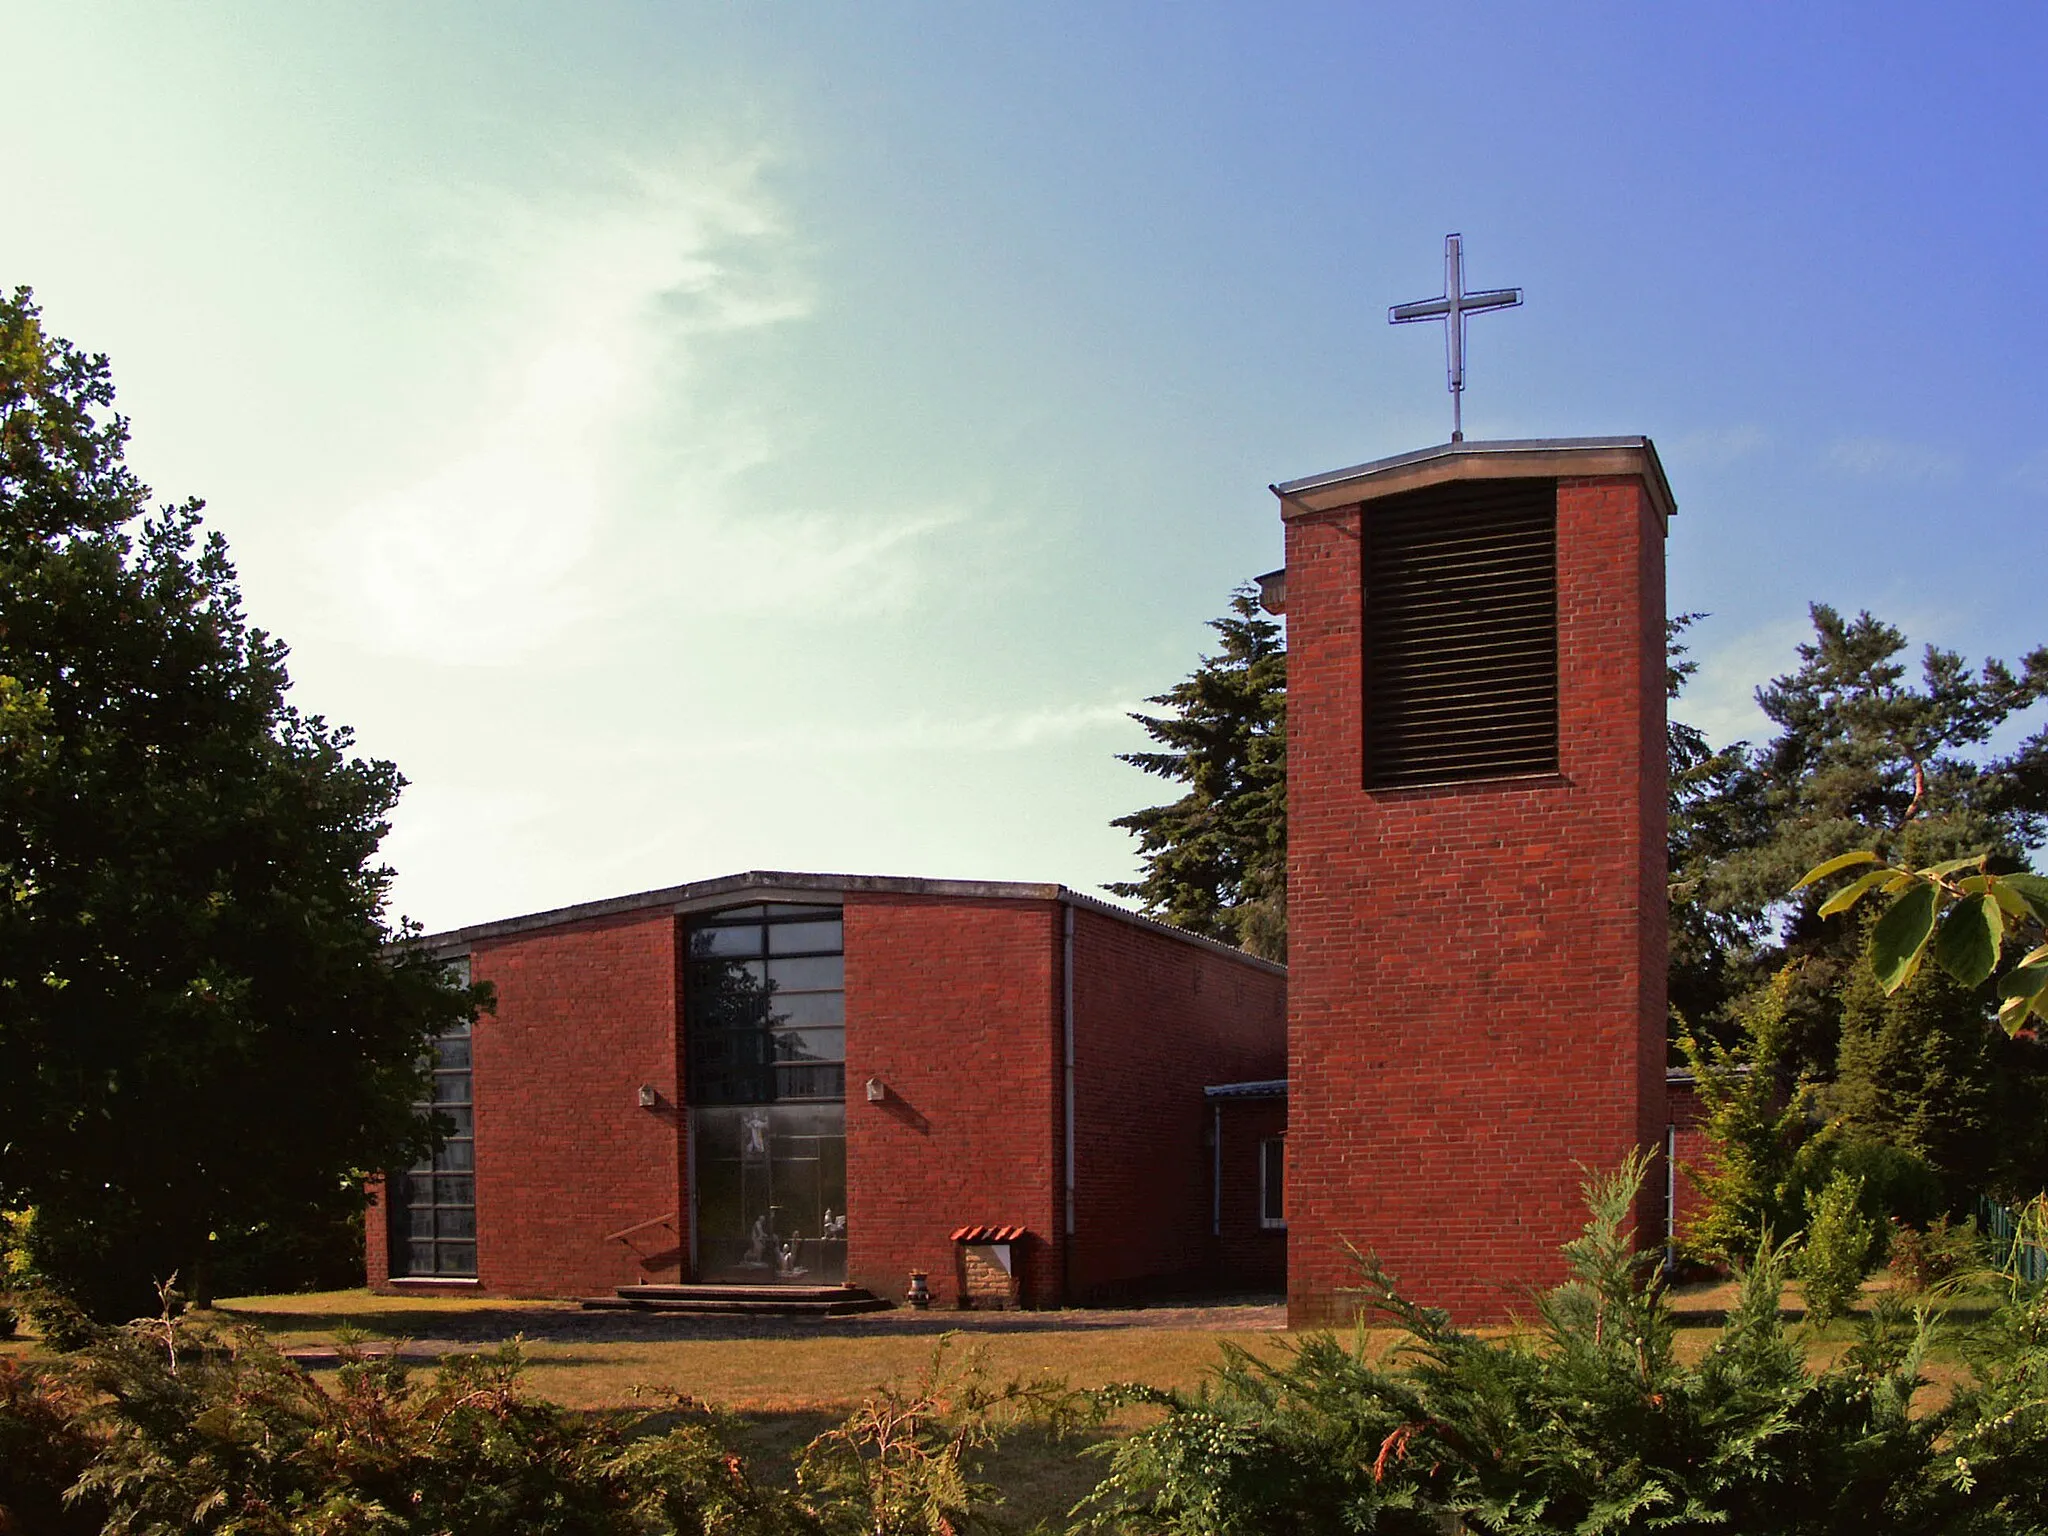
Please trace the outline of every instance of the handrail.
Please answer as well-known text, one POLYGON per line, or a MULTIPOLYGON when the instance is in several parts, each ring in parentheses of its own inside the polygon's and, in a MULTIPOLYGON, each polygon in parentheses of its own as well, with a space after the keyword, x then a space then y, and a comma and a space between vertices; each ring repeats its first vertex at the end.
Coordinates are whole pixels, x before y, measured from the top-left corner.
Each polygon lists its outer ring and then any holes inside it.
POLYGON ((658 1217, 643 1221, 606 1235, 605 1241, 624 1241, 633 1235, 655 1227, 664 1227, 679 1234, 676 1224, 679 1213, 672 1212, 658 1217))

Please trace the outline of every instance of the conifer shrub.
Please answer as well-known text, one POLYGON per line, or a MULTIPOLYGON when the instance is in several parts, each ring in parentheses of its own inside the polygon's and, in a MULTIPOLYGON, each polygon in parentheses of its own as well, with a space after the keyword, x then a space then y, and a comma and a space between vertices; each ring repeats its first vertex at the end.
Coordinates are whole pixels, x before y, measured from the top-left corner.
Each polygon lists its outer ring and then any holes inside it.
POLYGON ((2000 1536, 2048 1529, 2048 1310, 2037 1295, 2009 1308, 1974 1380, 1933 1411, 1912 1411, 1934 1319, 1893 1302, 1873 1309, 1855 1344, 1829 1369, 1811 1372, 1779 1311, 1792 1245, 1767 1245, 1755 1252, 1726 1325, 1697 1361, 1681 1361, 1652 1255, 1635 1252, 1626 1223, 1644 1164, 1588 1184, 1591 1221, 1567 1250, 1571 1278, 1535 1301, 1528 1327, 1497 1338, 1469 1333, 1405 1297, 1375 1261, 1361 1259, 1365 1295, 1402 1336, 1395 1353, 1378 1362, 1363 1323, 1351 1341, 1314 1334, 1270 1361, 1236 1349, 1198 1391, 1123 1388, 1119 1400, 1153 1404, 1162 1417, 1110 1449, 1110 1473, 1080 1512, 1091 1529, 1146 1536, 1239 1536, 1284 1531, 1314 1536, 1435 1536, 1459 1530, 1503 1536, 1564 1532, 1736 1531, 1774 1536, 2000 1536))
POLYGON ((1826 1328, 1834 1319, 1851 1311, 1860 1293, 1860 1286, 1877 1253, 1878 1224, 1862 1210, 1863 1180, 1843 1169, 1837 1169, 1816 1197, 1809 1202, 1810 1220, 1794 1266, 1801 1282, 1807 1317, 1818 1328, 1826 1328))

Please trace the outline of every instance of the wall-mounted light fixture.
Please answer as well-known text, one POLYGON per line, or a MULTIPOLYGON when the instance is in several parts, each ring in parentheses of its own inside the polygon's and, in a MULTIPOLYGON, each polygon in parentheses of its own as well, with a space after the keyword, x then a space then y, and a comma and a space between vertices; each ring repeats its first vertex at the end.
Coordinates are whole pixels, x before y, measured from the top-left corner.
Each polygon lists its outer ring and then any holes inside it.
POLYGON ((883 1102, 887 1099, 889 1090, 886 1084, 877 1077, 872 1077, 866 1080, 865 1091, 867 1101, 873 1103, 883 1102))
POLYGON ((637 1091, 637 1103, 640 1108, 655 1108, 659 1101, 659 1094, 655 1085, 649 1084, 641 1084, 637 1091))

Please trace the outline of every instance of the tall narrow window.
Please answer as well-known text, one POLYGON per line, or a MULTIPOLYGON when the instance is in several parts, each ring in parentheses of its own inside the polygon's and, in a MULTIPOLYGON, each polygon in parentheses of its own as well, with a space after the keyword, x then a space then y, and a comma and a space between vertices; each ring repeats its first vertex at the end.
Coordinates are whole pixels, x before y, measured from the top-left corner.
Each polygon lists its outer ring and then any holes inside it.
POLYGON ((1367 787, 1388 788, 1557 771, 1558 686, 1556 587, 1556 485, 1550 480, 1502 480, 1428 489, 1389 498, 1366 509, 1364 534, 1365 749, 1367 787))
POLYGON ((1285 1159, 1285 1137, 1270 1137, 1260 1141, 1260 1226, 1266 1228, 1284 1228, 1286 1224, 1284 1193, 1285 1159))
MULTIPOLYGON (((389 1250, 394 1278, 469 1278, 477 1275, 473 1090, 470 1025, 466 1022, 436 1037, 433 1044, 431 1097, 414 1105, 421 1115, 436 1114, 452 1123, 452 1130, 435 1153, 388 1181, 391 1234, 389 1250)), ((463 985, 469 981, 469 960, 465 957, 452 965, 463 985)))
POLYGON ((700 1281, 754 1284, 834 1284, 844 1279, 848 1236, 845 1164, 845 1006, 841 908, 767 902, 696 917, 686 926, 684 1019, 691 1124, 696 1276, 700 1281))

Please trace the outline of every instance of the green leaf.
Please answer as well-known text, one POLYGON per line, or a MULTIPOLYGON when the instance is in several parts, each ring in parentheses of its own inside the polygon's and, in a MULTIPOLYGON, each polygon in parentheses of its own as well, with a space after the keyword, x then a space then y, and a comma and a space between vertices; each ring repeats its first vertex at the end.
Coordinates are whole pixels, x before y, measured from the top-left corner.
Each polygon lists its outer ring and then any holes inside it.
POLYGON ((2025 920, 2032 915, 2032 908, 2021 893, 2013 888, 2006 879, 1994 877, 1989 887, 1990 892, 2008 916, 2025 920))
POLYGON ((1879 862, 1879 856, 1874 852, 1862 850, 1841 855, 1826 861, 1810 870, 1796 884, 1794 889, 1800 889, 1844 869, 1860 865, 1879 862))
POLYGON ((1876 884, 1887 879, 1892 872, 1884 867, 1864 874, 1851 884, 1838 892, 1819 908, 1819 916, 1826 918, 1849 909, 1876 884))
POLYGON ((1942 862, 1918 871, 1922 875, 1932 878, 1941 878, 1967 868, 1975 868, 1980 867, 1985 856, 1981 854, 1974 854, 1960 858, 1942 862))
POLYGON ((1944 917, 1933 943, 1932 954, 1937 964, 1962 986, 1975 987, 1987 979, 1995 968, 2004 930, 2003 913, 1994 898, 1979 893, 1957 901, 1944 917))
POLYGON ((2031 997, 2017 996, 2005 999, 2001 1004, 1998 1013, 1999 1022, 2009 1036, 2017 1034, 2033 1011, 2037 1000, 2031 997))
POLYGON ((1998 877, 2000 884, 2018 892, 2032 909, 2036 920, 2048 925, 2048 878, 2033 873, 2017 873, 1998 877))
POLYGON ((2048 987, 2048 961, 2040 964, 2018 966, 2000 980, 1998 991, 2002 998, 2034 997, 2048 987))
POLYGON ((1873 927, 1871 942, 1872 964, 1877 979, 1887 993, 1895 992, 1915 973, 1933 928, 1939 891, 1933 884, 1916 881, 1911 889, 1899 897, 1873 927))

